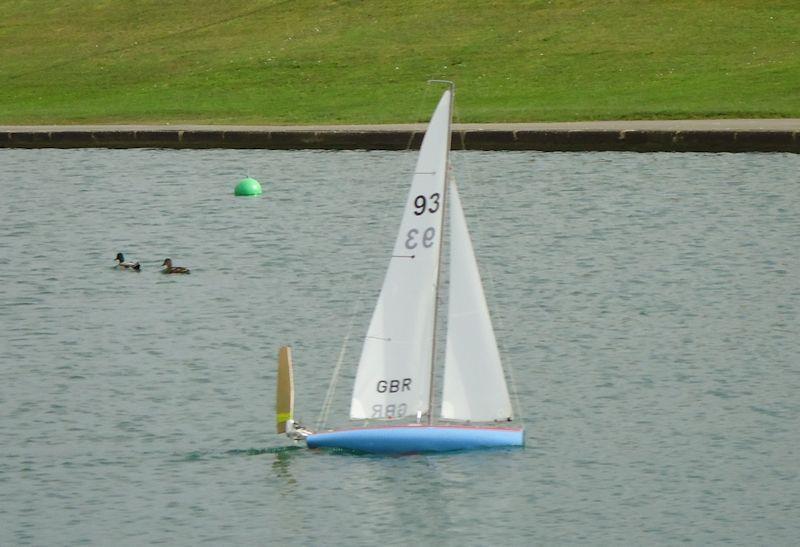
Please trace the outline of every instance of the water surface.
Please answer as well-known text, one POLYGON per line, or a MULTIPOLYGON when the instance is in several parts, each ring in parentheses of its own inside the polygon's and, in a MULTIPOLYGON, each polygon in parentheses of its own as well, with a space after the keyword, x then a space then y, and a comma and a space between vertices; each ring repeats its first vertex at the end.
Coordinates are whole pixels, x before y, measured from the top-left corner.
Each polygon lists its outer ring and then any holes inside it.
POLYGON ((413 152, 0 150, 0 487, 0 544, 467 544, 693 544, 791 545, 800 533, 800 327, 800 185, 800 155, 457 152, 454 161, 497 332, 526 432, 526 449, 390 458, 307 451, 272 433, 276 353, 282 343, 294 345, 299 416, 312 425, 317 420, 340 350, 346 351, 328 426, 345 423, 354 366, 390 253, 415 160, 413 152), (262 181, 265 193, 259 198, 234 198, 234 184, 248 174, 262 181), (158 274, 159 264, 168 256, 193 272, 179 279, 158 274), (141 274, 121 272, 112 268, 117 251, 142 262, 141 274))

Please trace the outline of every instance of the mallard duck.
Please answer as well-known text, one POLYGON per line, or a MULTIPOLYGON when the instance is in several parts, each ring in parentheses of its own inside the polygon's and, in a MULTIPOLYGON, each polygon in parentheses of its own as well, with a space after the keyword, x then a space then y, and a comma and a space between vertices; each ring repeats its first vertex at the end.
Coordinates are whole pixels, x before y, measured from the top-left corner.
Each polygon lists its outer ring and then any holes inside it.
POLYGON ((168 274, 189 274, 190 270, 188 268, 176 266, 173 266, 170 258, 166 258, 162 264, 163 268, 161 273, 168 274))
POLYGON ((126 261, 122 253, 117 253, 115 261, 116 260, 118 264, 117 266, 119 269, 126 270, 140 271, 140 263, 137 261, 126 261))

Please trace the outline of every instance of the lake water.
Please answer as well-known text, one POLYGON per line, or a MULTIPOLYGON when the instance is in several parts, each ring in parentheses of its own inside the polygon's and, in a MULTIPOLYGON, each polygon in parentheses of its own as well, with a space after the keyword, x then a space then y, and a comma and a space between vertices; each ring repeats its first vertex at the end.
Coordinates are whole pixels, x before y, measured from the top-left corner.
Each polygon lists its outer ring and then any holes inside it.
POLYGON ((525 449, 378 458, 307 450, 274 433, 275 359, 280 344, 294 345, 299 418, 314 425, 342 347, 346 351, 328 426, 345 423, 355 360, 383 277, 416 157, 414 152, 6 150, 0 159, 0 545, 248 544, 347 545, 710 544, 795 545, 800 527, 800 154, 455 153, 454 161, 502 352, 526 429, 525 449), (235 198, 232 187, 247 174, 261 180, 265 194, 256 198, 235 198), (170 277, 157 273, 165 256, 193 270, 190 276, 170 277), (141 274, 114 270, 116 252, 142 262, 141 274))

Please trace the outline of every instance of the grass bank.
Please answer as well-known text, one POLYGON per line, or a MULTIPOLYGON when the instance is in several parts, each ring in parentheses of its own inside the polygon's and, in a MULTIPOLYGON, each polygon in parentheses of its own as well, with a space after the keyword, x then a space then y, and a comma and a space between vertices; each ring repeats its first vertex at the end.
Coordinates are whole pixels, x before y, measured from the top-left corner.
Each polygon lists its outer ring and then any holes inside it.
POLYGON ((423 121, 429 114, 436 91, 423 83, 430 78, 452 79, 458 83, 457 122, 489 122, 750 117, 800 117, 800 4, 795 0, 500 0, 496 1, 360 0, 188 0, 168 2, 161 0, 0 0, 0 124, 81 123, 383 123, 423 121))

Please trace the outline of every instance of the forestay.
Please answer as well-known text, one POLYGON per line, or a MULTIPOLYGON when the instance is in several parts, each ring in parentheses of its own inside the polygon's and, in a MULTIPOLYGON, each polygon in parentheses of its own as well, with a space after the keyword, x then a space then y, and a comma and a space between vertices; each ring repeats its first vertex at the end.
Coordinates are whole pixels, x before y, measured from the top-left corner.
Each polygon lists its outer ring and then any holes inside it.
POLYGON ((354 419, 391 419, 428 412, 431 363, 439 253, 441 238, 445 183, 450 134, 450 91, 446 91, 439 102, 423 140, 393 253, 363 346, 351 402, 350 416, 354 419))
POLYGON ((448 313, 445 365, 441 412, 442 418, 472 421, 506 420, 512 418, 512 410, 498 349, 471 241, 455 183, 451 183, 448 196, 448 206, 450 210, 450 249, 448 313))

